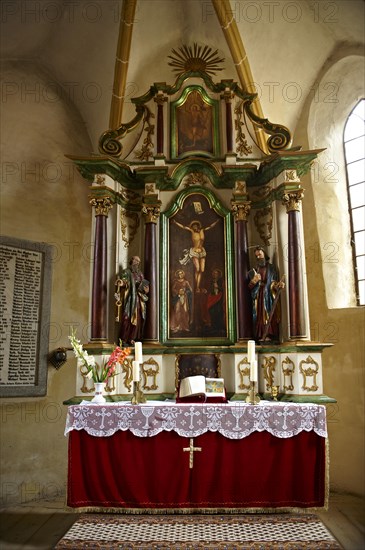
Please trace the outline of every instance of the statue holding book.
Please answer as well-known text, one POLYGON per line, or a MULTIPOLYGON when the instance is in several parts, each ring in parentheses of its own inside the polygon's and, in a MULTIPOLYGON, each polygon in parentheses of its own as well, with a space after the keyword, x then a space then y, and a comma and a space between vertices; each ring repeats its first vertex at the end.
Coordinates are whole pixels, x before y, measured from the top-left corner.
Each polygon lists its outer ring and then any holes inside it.
POLYGON ((254 332, 255 341, 264 341, 268 339, 275 342, 279 342, 280 309, 278 299, 281 291, 285 286, 283 280, 280 280, 275 266, 269 262, 269 258, 262 246, 257 246, 254 250, 257 264, 248 274, 249 281, 248 285, 251 293, 253 310, 254 332))

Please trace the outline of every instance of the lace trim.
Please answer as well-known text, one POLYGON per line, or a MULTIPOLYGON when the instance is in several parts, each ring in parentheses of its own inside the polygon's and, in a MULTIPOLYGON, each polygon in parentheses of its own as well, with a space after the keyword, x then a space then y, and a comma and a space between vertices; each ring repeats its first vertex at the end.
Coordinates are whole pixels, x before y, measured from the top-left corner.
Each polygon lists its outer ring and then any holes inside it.
POLYGON ((152 437, 163 431, 175 431, 179 436, 191 438, 196 437, 209 431, 218 432, 229 439, 242 439, 257 431, 266 431, 276 437, 283 438, 292 437, 303 431, 313 431, 321 437, 327 437, 326 416, 325 405, 284 403, 249 405, 245 403, 211 404, 180 404, 172 403, 160 404, 132 405, 126 402, 118 404, 107 404, 101 405, 89 404, 73 405, 68 408, 65 435, 72 430, 84 430, 90 435, 98 437, 105 437, 110 436, 120 430, 124 431, 129 430, 137 437, 152 437))

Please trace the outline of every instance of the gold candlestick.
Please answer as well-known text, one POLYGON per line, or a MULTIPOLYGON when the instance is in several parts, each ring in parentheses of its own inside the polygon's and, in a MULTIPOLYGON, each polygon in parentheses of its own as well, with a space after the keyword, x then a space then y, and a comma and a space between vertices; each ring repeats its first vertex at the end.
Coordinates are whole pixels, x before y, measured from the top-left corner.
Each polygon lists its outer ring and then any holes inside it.
POLYGON ((249 404, 253 404, 251 405, 257 404, 260 402, 260 398, 256 393, 256 384, 254 381, 250 381, 250 387, 246 401, 249 404))
POLYGON ((140 384, 139 381, 133 381, 133 395, 131 401, 132 404, 134 405, 147 402, 145 397, 144 394, 140 388, 140 384))

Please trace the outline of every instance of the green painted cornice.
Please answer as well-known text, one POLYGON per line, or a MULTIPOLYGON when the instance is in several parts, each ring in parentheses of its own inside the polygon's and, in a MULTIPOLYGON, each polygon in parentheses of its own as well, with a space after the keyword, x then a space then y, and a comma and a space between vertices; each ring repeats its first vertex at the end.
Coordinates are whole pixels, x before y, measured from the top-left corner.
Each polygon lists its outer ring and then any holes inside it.
POLYGON ((205 175, 216 189, 234 189, 236 181, 245 181, 248 187, 261 187, 267 184, 286 170, 296 170, 298 177, 305 175, 310 169, 312 163, 324 149, 306 151, 288 151, 278 152, 264 159, 258 168, 255 164, 249 162, 244 164, 225 164, 199 157, 191 157, 180 162, 161 166, 151 165, 138 165, 119 161, 108 156, 78 157, 71 155, 65 155, 75 163, 82 176, 89 181, 93 181, 96 174, 106 174, 129 190, 144 190, 145 183, 155 183, 159 190, 172 191, 178 189, 183 178, 192 173, 199 173, 205 175))
POLYGON ((318 150, 302 151, 281 151, 273 154, 265 159, 261 164, 258 170, 246 183, 250 186, 260 186, 265 185, 285 170, 296 170, 299 177, 305 175, 310 169, 312 163, 324 149, 316 149, 318 150))
POLYGON ((81 175, 87 180, 93 182, 96 174, 104 174, 121 183, 126 187, 130 189, 144 189, 144 183, 143 179, 139 179, 136 171, 132 171, 129 164, 121 162, 116 159, 105 156, 85 157, 78 157, 71 155, 64 155, 75 163, 81 175))
POLYGON ((153 84, 146 93, 141 96, 131 99, 131 102, 136 105, 143 105, 152 99, 158 92, 162 92, 168 95, 174 95, 181 89, 185 81, 191 78, 198 78, 202 79, 208 88, 215 93, 220 93, 229 88, 236 96, 245 101, 252 102, 257 96, 257 94, 250 94, 241 89, 237 82, 230 79, 222 80, 220 82, 214 83, 210 76, 206 72, 194 71, 188 71, 179 75, 175 80, 174 84, 170 85, 163 82, 158 82, 153 84))

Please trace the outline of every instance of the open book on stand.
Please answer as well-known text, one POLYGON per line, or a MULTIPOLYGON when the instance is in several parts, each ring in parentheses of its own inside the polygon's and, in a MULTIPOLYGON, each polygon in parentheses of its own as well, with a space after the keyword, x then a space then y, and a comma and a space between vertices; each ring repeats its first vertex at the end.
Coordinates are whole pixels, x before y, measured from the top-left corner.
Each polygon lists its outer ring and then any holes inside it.
POLYGON ((195 375, 182 379, 179 386, 177 400, 179 402, 194 402, 198 403, 203 402, 226 402, 226 392, 223 378, 207 378, 202 375, 195 375))

